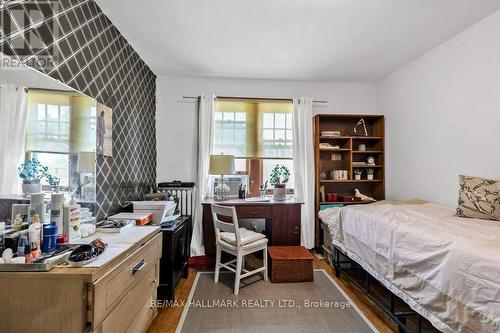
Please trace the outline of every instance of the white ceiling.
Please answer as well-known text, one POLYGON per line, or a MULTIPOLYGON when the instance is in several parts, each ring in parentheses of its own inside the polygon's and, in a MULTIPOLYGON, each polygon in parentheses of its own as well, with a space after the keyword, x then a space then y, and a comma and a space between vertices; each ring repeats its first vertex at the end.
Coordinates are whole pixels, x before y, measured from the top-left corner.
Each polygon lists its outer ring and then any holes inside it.
POLYGON ((323 81, 374 81, 381 78, 496 11, 500 9, 500 0, 149 0, 97 0, 98 4, 157 75, 165 75, 323 81))

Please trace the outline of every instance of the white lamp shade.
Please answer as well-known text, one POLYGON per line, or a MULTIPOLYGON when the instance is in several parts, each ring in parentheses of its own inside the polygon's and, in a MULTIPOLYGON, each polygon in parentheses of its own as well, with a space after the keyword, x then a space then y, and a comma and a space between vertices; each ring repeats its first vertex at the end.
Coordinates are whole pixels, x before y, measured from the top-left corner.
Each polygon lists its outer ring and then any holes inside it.
POLYGON ((231 175, 235 174, 234 155, 210 155, 210 159, 209 174, 214 175, 231 175))
POLYGON ((95 152, 79 152, 78 155, 78 163, 77 172, 82 173, 90 173, 95 174, 96 160, 95 152))

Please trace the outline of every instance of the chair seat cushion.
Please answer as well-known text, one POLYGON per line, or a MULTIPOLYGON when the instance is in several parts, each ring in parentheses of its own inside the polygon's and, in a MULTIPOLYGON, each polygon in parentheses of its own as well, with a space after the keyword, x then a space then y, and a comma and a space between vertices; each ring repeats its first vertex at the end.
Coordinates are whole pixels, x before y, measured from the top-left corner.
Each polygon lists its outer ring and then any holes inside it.
MULTIPOLYGON (((239 231, 241 241, 240 245, 244 245, 252 243, 262 239, 266 238, 266 236, 260 233, 248 230, 244 228, 240 228, 239 231)), ((233 245, 237 245, 236 240, 236 236, 234 233, 226 232, 221 232, 220 235, 221 240, 233 245)))

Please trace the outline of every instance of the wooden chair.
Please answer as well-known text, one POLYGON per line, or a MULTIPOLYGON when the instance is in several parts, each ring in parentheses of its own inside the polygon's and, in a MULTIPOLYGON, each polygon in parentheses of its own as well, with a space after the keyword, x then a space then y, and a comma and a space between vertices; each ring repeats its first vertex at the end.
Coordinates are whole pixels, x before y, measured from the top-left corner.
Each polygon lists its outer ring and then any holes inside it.
POLYGON ((240 280, 256 273, 263 272, 265 282, 268 278, 267 269, 267 239, 265 235, 248 230, 244 228, 239 228, 238 220, 236 210, 234 207, 212 204, 211 207, 215 231, 216 241, 216 246, 215 283, 218 283, 220 268, 225 268, 235 273, 234 295, 238 295, 239 290, 240 280), (263 251, 263 266, 250 272, 244 268, 244 256, 258 251, 263 251), (221 262, 221 252, 223 251, 230 254, 236 256, 236 258, 224 263, 221 262), (231 217, 232 223, 222 221, 218 216, 231 217))

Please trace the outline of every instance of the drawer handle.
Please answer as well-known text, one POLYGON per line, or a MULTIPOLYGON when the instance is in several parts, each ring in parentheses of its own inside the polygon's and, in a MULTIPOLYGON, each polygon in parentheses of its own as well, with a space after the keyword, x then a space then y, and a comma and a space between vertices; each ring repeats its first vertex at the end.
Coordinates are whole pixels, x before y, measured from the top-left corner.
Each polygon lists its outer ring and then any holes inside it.
POLYGON ((297 234, 299 233, 299 227, 297 226, 294 227, 294 232, 292 233, 297 234))
POLYGON ((252 210, 251 209, 250 214, 255 215, 256 215, 260 212, 257 210, 252 210))
POLYGON ((134 265, 132 269, 132 273, 133 275, 138 272, 142 270, 144 268, 145 264, 145 260, 143 258, 142 260, 138 262, 138 263, 134 265))

